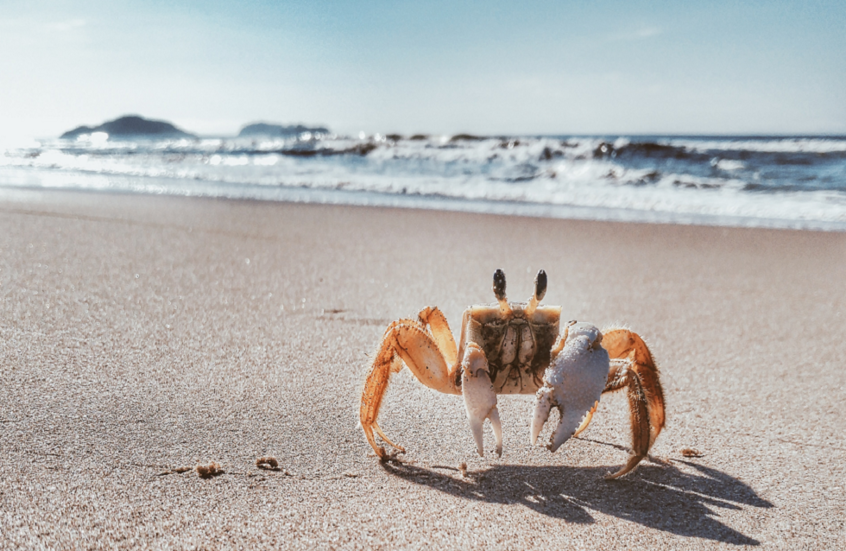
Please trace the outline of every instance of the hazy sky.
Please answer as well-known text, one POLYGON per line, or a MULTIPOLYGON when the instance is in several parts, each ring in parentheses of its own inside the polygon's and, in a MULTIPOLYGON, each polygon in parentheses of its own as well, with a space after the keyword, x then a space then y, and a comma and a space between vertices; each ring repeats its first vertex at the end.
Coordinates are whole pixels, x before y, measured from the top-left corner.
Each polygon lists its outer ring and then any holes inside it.
POLYGON ((0 0, 0 138, 54 136, 79 124, 96 124, 129 112, 169 120, 190 131, 206 134, 233 134, 245 123, 259 120, 324 124, 338 132, 620 133, 846 133, 846 1, 645 2, 633 1, 552 2, 364 1, 359 2, 161 1, 87 0, 83 2, 0 0))

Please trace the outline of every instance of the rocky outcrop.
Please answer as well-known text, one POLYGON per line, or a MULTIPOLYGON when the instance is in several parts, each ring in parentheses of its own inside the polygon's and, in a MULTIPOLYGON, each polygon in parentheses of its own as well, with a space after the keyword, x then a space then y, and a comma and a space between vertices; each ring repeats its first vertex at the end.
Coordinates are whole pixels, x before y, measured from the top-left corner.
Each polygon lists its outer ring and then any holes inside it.
POLYGON ((195 138, 196 136, 186 132, 167 122, 147 119, 139 116, 131 115, 106 122, 96 127, 82 126, 66 132, 59 137, 63 139, 74 139, 82 135, 97 132, 106 132, 110 138, 195 138))

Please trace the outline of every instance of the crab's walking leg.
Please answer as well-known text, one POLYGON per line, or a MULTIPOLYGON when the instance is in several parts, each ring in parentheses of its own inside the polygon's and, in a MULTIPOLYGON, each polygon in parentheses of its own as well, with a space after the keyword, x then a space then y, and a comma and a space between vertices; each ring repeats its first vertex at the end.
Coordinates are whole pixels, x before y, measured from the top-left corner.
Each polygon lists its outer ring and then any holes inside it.
POLYGON ((608 478, 615 478, 625 475, 636 467, 647 455, 652 445, 664 426, 665 418, 665 409, 663 393, 659 378, 659 372, 651 353, 641 337, 635 333, 625 329, 614 329, 604 333, 602 345, 609 353, 611 361, 607 383, 603 393, 610 392, 626 387, 628 391, 632 432, 632 455, 625 466, 619 471, 608 476, 608 478))
POLYGON ((422 324, 415 320, 400 320, 388 326, 367 374, 360 407, 360 419, 366 438, 379 457, 386 458, 386 451, 376 443, 373 430, 390 445, 402 451, 402 448, 392 443, 384 434, 377 424, 379 410, 392 373, 400 371, 404 362, 415 376, 423 384, 438 391, 453 394, 461 394, 454 384, 455 376, 450 374, 444 357, 438 345, 422 324))
POLYGON ((462 365, 462 389, 470 427, 480 456, 484 456, 483 425, 485 419, 489 419, 495 436, 497 455, 501 456, 502 450, 502 433, 500 419, 497 407, 496 393, 490 378, 488 364, 483 351, 476 343, 469 343, 466 349, 462 365))
POLYGON ((455 366, 458 360, 456 343, 452 334, 445 316, 437 307, 427 307, 420 311, 418 315, 421 322, 424 326, 428 325, 433 339, 449 367, 455 366))
POLYGON ((384 433, 381 429, 376 421, 373 422, 373 427, 382 440, 386 442, 387 444, 400 451, 405 452, 404 448, 392 442, 384 433))

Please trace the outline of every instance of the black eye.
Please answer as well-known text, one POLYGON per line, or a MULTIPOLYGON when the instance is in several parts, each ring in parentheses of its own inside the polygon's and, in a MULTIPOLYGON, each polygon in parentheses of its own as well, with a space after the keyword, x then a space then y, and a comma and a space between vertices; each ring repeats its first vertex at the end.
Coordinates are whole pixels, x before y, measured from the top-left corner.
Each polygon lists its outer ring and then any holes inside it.
POLYGON ((504 272, 500 269, 497 269, 493 276, 493 289, 495 296, 498 300, 505 300, 506 294, 506 281, 504 272))
POLYGON ((544 270, 540 270, 537 275, 535 281, 535 296, 538 301, 542 300, 547 288, 547 276, 544 270))

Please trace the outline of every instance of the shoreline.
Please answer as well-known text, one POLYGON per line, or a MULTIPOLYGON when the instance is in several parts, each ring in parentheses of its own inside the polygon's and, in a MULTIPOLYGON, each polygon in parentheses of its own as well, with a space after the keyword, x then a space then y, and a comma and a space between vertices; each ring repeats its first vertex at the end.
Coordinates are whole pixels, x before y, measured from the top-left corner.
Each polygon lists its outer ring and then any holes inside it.
POLYGON ((568 220, 439 211, 101 193, 39 191, 0 196, 0 470, 0 547, 71 547, 89 544, 121 548, 338 547, 572 547, 578 542, 600 549, 631 547, 707 549, 722 544, 836 548, 845 542, 846 421, 838 414, 846 378, 842 365, 846 233, 568 220), (388 323, 434 304, 444 311, 454 334, 466 305, 492 301, 489 278, 496 267, 505 270, 511 300, 530 295, 536 269, 545 268, 550 282, 544 303, 562 305, 568 319, 628 326, 646 338, 660 365, 667 402, 667 427, 655 443, 651 460, 615 484, 601 477, 626 461, 629 431, 624 395, 605 396, 588 431, 553 454, 527 443, 532 396, 500 398, 505 445, 502 459, 491 454, 491 430, 485 428, 486 458, 477 457, 461 398, 433 393, 412 379, 407 369, 394 376, 379 420, 387 435, 407 449, 403 463, 379 464, 357 424, 357 407, 367 359, 388 323), (226 473, 209 479, 169 470, 217 460, 226 473), (265 455, 279 459, 280 472, 258 470, 254 462, 265 455), (697 448, 703 457, 685 458, 682 448, 697 448))
MULTIPOLYGON (((410 194, 395 194, 367 191, 353 191, 302 186, 239 185, 240 193, 224 194, 214 193, 215 183, 209 181, 207 194, 191 190, 184 193, 170 192, 155 192, 131 189, 92 189, 31 186, 0 186, 0 201, 18 200, 41 193, 74 193, 102 195, 165 197, 195 199, 214 199, 248 202, 400 209, 562 220, 747 229, 767 229, 846 233, 846 222, 760 218, 744 216, 708 215, 627 209, 505 201, 487 201, 453 197, 410 194)), ((172 180, 158 178, 146 178, 142 180, 167 182, 172 180)), ((181 182, 177 178, 171 182, 181 182)))

